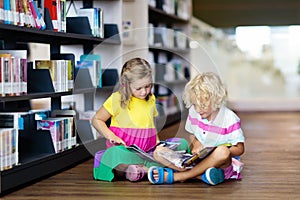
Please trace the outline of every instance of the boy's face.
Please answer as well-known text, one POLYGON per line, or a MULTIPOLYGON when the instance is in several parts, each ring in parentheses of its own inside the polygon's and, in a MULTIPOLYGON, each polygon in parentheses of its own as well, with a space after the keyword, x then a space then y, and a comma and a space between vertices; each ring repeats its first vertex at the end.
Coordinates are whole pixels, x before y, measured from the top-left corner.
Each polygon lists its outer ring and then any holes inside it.
POLYGON ((196 111, 201 117, 202 119, 206 119, 211 120, 211 116, 213 112, 213 110, 211 104, 209 100, 204 100, 204 99, 200 97, 200 99, 198 96, 198 100, 194 95, 191 99, 192 104, 194 107, 196 111))
POLYGON ((145 99, 150 92, 151 92, 152 86, 152 82, 151 78, 146 77, 144 78, 137 80, 130 84, 130 86, 133 96, 140 99, 145 99))

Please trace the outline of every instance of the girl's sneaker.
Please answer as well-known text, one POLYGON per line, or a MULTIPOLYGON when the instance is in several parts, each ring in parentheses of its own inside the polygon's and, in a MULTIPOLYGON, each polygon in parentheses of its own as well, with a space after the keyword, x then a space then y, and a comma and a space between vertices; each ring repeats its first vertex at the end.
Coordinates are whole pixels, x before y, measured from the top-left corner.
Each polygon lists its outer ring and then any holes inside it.
POLYGON ((224 180, 224 173, 223 169, 212 167, 210 168, 209 168, 204 172, 206 173, 203 173, 201 177, 202 181, 210 185, 216 185, 223 182, 224 180))
POLYGON ((125 175, 127 180, 134 182, 142 180, 145 175, 145 171, 143 167, 140 165, 129 165, 127 169, 126 170, 126 175, 125 175))

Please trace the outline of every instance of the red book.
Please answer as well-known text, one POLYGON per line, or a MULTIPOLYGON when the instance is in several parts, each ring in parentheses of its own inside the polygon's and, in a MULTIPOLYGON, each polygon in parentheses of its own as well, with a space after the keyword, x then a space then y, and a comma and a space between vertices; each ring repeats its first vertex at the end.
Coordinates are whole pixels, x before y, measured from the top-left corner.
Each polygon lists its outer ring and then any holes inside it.
POLYGON ((49 11, 53 26, 55 32, 58 32, 58 23, 57 6, 57 1, 55 0, 44 0, 44 8, 47 8, 49 11))

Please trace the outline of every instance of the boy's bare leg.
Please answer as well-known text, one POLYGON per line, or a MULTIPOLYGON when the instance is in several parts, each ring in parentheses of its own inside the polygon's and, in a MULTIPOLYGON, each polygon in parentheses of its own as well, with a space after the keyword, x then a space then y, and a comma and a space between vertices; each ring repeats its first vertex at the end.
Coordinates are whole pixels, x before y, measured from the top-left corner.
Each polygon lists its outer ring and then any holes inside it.
MULTIPOLYGON (((201 179, 201 175, 205 172, 205 170, 211 167, 222 168, 224 168, 230 165, 231 161, 231 159, 230 152, 228 148, 224 146, 219 146, 209 156, 191 169, 183 171, 175 172, 174 173, 174 182, 181 182, 185 181, 189 179, 196 178, 201 179)), ((154 179, 158 179, 158 172, 154 169, 153 173, 154 179)), ((167 176, 167 172, 164 172, 164 178, 165 180, 167 176)))

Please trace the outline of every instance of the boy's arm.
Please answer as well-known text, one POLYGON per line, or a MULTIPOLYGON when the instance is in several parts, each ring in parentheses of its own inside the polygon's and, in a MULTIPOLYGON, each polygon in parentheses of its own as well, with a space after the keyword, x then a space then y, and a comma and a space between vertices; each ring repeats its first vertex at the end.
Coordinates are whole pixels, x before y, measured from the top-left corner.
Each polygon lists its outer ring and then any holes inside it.
POLYGON ((231 153, 231 156, 239 156, 243 154, 244 152, 244 143, 241 142, 236 145, 231 146, 229 149, 231 153))
POLYGON ((193 135, 191 135, 190 138, 191 144, 190 149, 191 147, 191 153, 194 154, 200 151, 203 147, 203 146, 197 138, 193 135))

